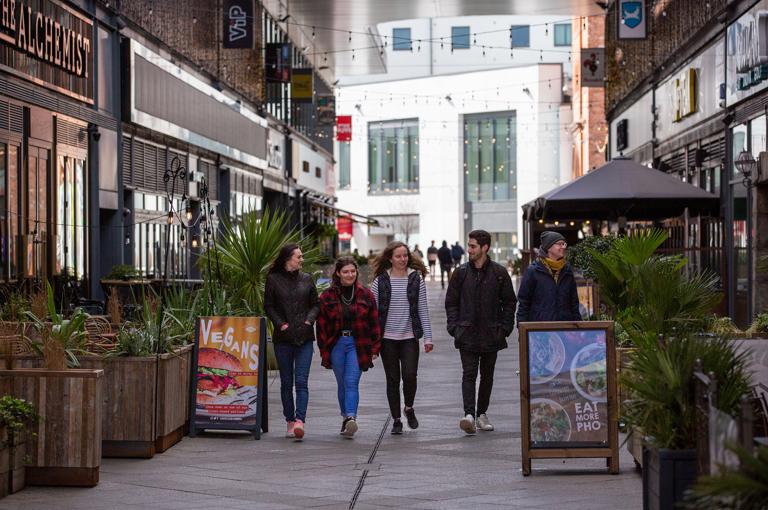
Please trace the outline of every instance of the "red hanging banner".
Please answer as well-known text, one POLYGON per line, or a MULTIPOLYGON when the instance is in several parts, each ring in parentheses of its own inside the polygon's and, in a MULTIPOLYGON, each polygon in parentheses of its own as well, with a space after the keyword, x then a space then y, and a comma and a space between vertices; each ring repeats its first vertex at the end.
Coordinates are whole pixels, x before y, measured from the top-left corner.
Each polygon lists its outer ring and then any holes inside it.
POLYGON ((348 115, 344 116, 336 116, 337 132, 337 141, 344 142, 350 142, 352 139, 352 117, 348 115))
POLYGON ((348 241, 352 239, 353 233, 353 219, 349 216, 339 216, 337 219, 337 223, 338 239, 341 241, 348 241))

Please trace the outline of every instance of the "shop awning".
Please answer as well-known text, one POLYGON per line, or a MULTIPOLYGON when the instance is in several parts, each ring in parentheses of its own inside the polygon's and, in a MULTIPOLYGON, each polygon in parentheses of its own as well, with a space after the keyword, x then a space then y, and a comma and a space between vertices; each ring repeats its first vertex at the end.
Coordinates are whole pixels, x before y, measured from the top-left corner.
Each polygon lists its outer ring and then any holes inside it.
POLYGON ((717 215, 719 211, 719 197, 665 173, 639 164, 629 158, 617 158, 571 182, 554 189, 532 201, 522 206, 525 220, 543 219, 596 218, 614 219, 625 216, 628 220, 654 220, 680 216, 687 207, 693 215, 717 215))
POLYGON ((345 216, 349 217, 353 222, 362 223, 373 226, 379 225, 379 221, 374 218, 339 208, 330 202, 333 197, 327 196, 322 196, 316 193, 310 193, 306 196, 307 200, 316 205, 331 210, 336 217, 345 216))

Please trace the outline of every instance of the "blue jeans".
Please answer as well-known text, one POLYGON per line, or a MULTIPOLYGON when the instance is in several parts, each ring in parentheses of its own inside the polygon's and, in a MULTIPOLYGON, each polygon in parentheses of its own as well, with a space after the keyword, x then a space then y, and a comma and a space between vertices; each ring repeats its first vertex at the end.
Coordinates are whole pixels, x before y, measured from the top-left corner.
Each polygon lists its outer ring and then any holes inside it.
POLYGON ((331 363, 337 381, 338 389, 338 397, 341 414, 345 417, 356 417, 359 401, 359 383, 361 375, 361 371, 358 362, 354 337, 342 336, 338 340, 332 350, 331 355, 331 363))
POLYGON ((281 396, 283 411, 286 421, 305 420, 309 397, 308 386, 308 380, 313 352, 313 341, 307 341, 300 346, 290 344, 278 343, 274 345, 276 357, 280 373, 281 383, 281 396), (294 383, 295 385, 296 401, 294 407, 294 383))

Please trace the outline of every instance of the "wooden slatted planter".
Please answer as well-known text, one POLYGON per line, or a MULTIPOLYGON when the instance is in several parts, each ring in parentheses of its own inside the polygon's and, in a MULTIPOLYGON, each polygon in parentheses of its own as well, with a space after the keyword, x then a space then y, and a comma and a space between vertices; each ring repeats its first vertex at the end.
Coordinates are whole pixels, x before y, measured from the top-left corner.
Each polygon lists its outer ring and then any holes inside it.
POLYGON ((94 486, 98 483, 101 457, 102 409, 101 405, 104 379, 103 370, 77 369, 57 371, 42 369, 18 369, 13 370, 0 370, 0 387, 10 388, 10 394, 18 398, 22 398, 32 403, 41 417, 41 421, 30 430, 36 434, 27 439, 27 455, 30 461, 26 468, 26 485, 94 486))

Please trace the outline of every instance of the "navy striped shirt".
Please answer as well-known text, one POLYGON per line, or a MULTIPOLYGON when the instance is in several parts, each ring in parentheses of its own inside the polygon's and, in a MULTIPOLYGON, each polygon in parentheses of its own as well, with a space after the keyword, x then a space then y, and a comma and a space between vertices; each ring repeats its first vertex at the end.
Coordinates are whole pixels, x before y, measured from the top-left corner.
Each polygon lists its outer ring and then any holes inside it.
MULTIPOLYGON (((382 335, 383 339, 402 340, 414 338, 412 322, 410 315, 410 309, 407 294, 408 277, 393 277, 390 273, 391 293, 391 299, 386 324, 382 335)), ((426 287, 424 280, 420 277, 419 302, 419 308, 418 312, 423 329, 425 343, 432 343, 432 331, 428 311, 426 287)), ((376 277, 371 286, 371 290, 378 304, 379 296, 378 287, 380 278, 376 277)))

